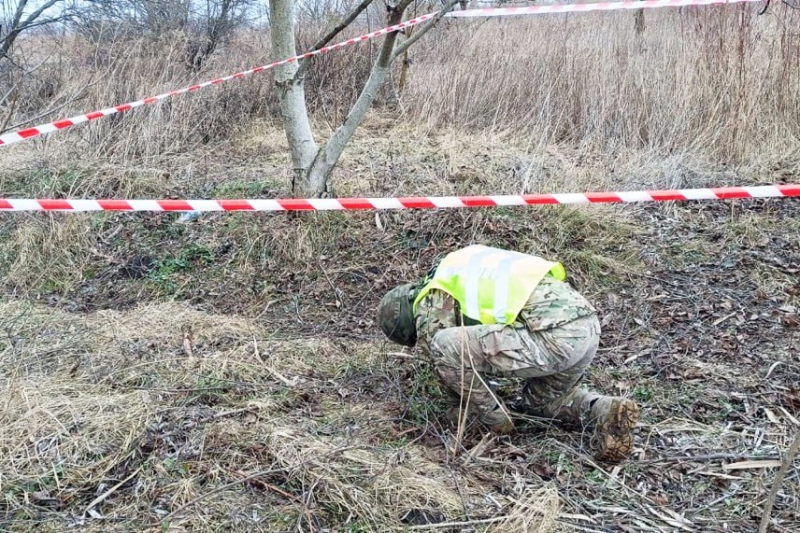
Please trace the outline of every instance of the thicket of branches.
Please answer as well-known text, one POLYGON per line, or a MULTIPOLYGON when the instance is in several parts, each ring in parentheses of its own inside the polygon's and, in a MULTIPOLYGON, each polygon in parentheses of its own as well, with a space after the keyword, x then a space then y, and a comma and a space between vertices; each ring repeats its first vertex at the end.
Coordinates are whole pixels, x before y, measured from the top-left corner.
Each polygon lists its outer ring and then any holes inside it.
POLYGON ((168 38, 185 40, 187 67, 198 72, 209 56, 237 30, 247 25, 257 6, 257 0, 173 0, 168 2, 156 0, 85 0, 86 4, 75 16, 75 27, 92 42, 112 42, 122 38, 145 37, 155 40, 168 38))

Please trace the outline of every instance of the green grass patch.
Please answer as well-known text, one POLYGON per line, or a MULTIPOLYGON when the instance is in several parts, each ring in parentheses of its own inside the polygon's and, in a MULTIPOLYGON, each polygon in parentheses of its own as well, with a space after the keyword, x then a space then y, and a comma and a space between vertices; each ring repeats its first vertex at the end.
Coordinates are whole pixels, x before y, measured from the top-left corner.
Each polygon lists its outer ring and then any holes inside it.
POLYGON ((208 247, 192 243, 185 246, 177 255, 158 260, 155 263, 149 274, 149 278, 162 294, 177 296, 179 291, 179 278, 178 274, 192 270, 198 267, 204 267, 213 264, 215 255, 208 247))

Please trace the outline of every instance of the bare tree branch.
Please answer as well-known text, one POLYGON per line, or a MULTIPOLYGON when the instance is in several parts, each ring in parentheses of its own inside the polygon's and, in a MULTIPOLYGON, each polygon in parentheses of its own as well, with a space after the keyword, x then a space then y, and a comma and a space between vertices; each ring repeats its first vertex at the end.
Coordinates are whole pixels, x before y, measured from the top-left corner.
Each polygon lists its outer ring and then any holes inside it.
MULTIPOLYGON (((401 0, 397 5, 393 7, 389 6, 389 10, 397 12, 399 11, 402 16, 403 12, 416 0, 401 0)), ((400 23, 399 19, 396 23, 400 23)))
MULTIPOLYGON (((331 40, 348 26, 365 10, 371 5, 374 0, 363 0, 360 4, 336 26, 324 36, 317 41, 313 46, 310 51, 316 51, 328 44, 331 40)), ((300 66, 295 76, 302 79, 310 64, 310 58, 306 58, 301 61, 300 66)))
MULTIPOLYGON (((330 192, 330 175, 346 145, 350 140, 369 109, 386 77, 392 62, 396 58, 395 47, 399 32, 392 32, 386 36, 377 59, 374 64, 366 83, 342 125, 337 128, 329 140, 318 152, 311 166, 308 177, 308 182, 314 194, 321 195, 326 192, 330 192)), ((405 10, 414 0, 403 0, 395 7, 390 9, 390 15, 388 21, 389 27, 398 24, 402 19, 405 10)), ((456 0, 449 0, 444 9, 450 9, 456 0)), ((419 33, 424 35, 424 30, 419 33)))
POLYGON ((426 33, 436 25, 448 12, 452 10, 456 3, 459 3, 459 0, 449 0, 437 14, 434 18, 424 23, 417 28, 413 36, 396 47, 391 60, 393 61, 421 38, 426 33))
POLYGON ((43 4, 36 10, 29 15, 22 24, 22 29, 26 28, 37 19, 46 11, 55 5, 63 1, 64 0, 50 0, 43 4))
POLYGON ((18 4, 9 26, 11 31, 18 27, 25 9, 29 0, 20 0, 18 4))
POLYGON ((65 20, 69 16, 64 14, 57 16, 44 19, 40 18, 44 13, 59 4, 64 2, 64 0, 48 0, 42 4, 23 19, 25 11, 29 4, 28 0, 19 0, 8 27, 8 32, 0 40, 0 57, 7 57, 16 40, 20 34, 31 29, 58 22, 65 20))
MULTIPOLYGON (((345 119, 322 146, 318 149, 311 129, 303 88, 304 82, 302 74, 309 65, 307 61, 302 64, 302 71, 299 63, 283 66, 276 70, 276 85, 280 95, 284 129, 289 143, 295 172, 292 190, 294 194, 321 196, 332 193, 330 177, 343 151, 375 100, 381 87, 386 79, 393 61, 415 43, 440 20, 443 15, 452 9, 458 0, 444 0, 443 8, 437 17, 422 25, 403 43, 398 46, 399 30, 387 34, 380 45, 378 56, 373 62, 369 76, 345 119)), ((270 0, 271 34, 273 41, 273 53, 283 57, 295 54, 295 38, 292 14, 296 0, 270 0)), ((319 49, 355 20, 374 0, 360 0, 360 4, 341 22, 315 44, 314 49, 319 49)), ((388 6, 387 26, 394 26, 402 22, 406 9, 416 0, 398 0, 396 4, 388 6)))

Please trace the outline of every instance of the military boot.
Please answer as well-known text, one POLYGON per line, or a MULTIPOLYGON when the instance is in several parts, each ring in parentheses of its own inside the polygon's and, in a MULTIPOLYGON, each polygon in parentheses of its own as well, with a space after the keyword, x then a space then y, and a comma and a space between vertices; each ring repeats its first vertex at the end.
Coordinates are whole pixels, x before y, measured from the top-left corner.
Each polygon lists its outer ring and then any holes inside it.
POLYGON ((639 407, 632 400, 621 398, 603 396, 592 402, 590 414, 590 423, 594 426, 595 458, 599 460, 614 463, 618 463, 629 457, 633 450, 633 432, 640 415, 639 407))
POLYGON ((569 426, 594 429, 595 458, 602 461, 620 462, 629 456, 633 449, 633 431, 639 417, 639 407, 631 400, 621 398, 605 396, 576 387, 562 397, 549 402, 543 402, 541 398, 536 396, 536 391, 531 388, 525 389, 527 411, 536 416, 555 419, 569 426))

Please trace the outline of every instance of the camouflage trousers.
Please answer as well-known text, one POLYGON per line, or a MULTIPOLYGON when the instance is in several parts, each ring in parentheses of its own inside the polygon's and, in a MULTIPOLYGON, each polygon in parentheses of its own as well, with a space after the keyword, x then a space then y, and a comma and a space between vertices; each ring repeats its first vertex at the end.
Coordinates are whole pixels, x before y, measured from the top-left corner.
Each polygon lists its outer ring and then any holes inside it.
POLYGON ((436 371, 442 382, 489 426, 501 426, 510 423, 507 408, 491 388, 489 381, 490 376, 521 378, 524 380, 523 397, 525 411, 536 416, 559 419, 576 424, 589 423, 588 417, 594 402, 602 396, 576 387, 597 352, 600 335, 600 325, 596 315, 589 315, 552 329, 531 332, 523 325, 482 325, 442 329, 433 338, 431 344, 431 357, 436 371))

